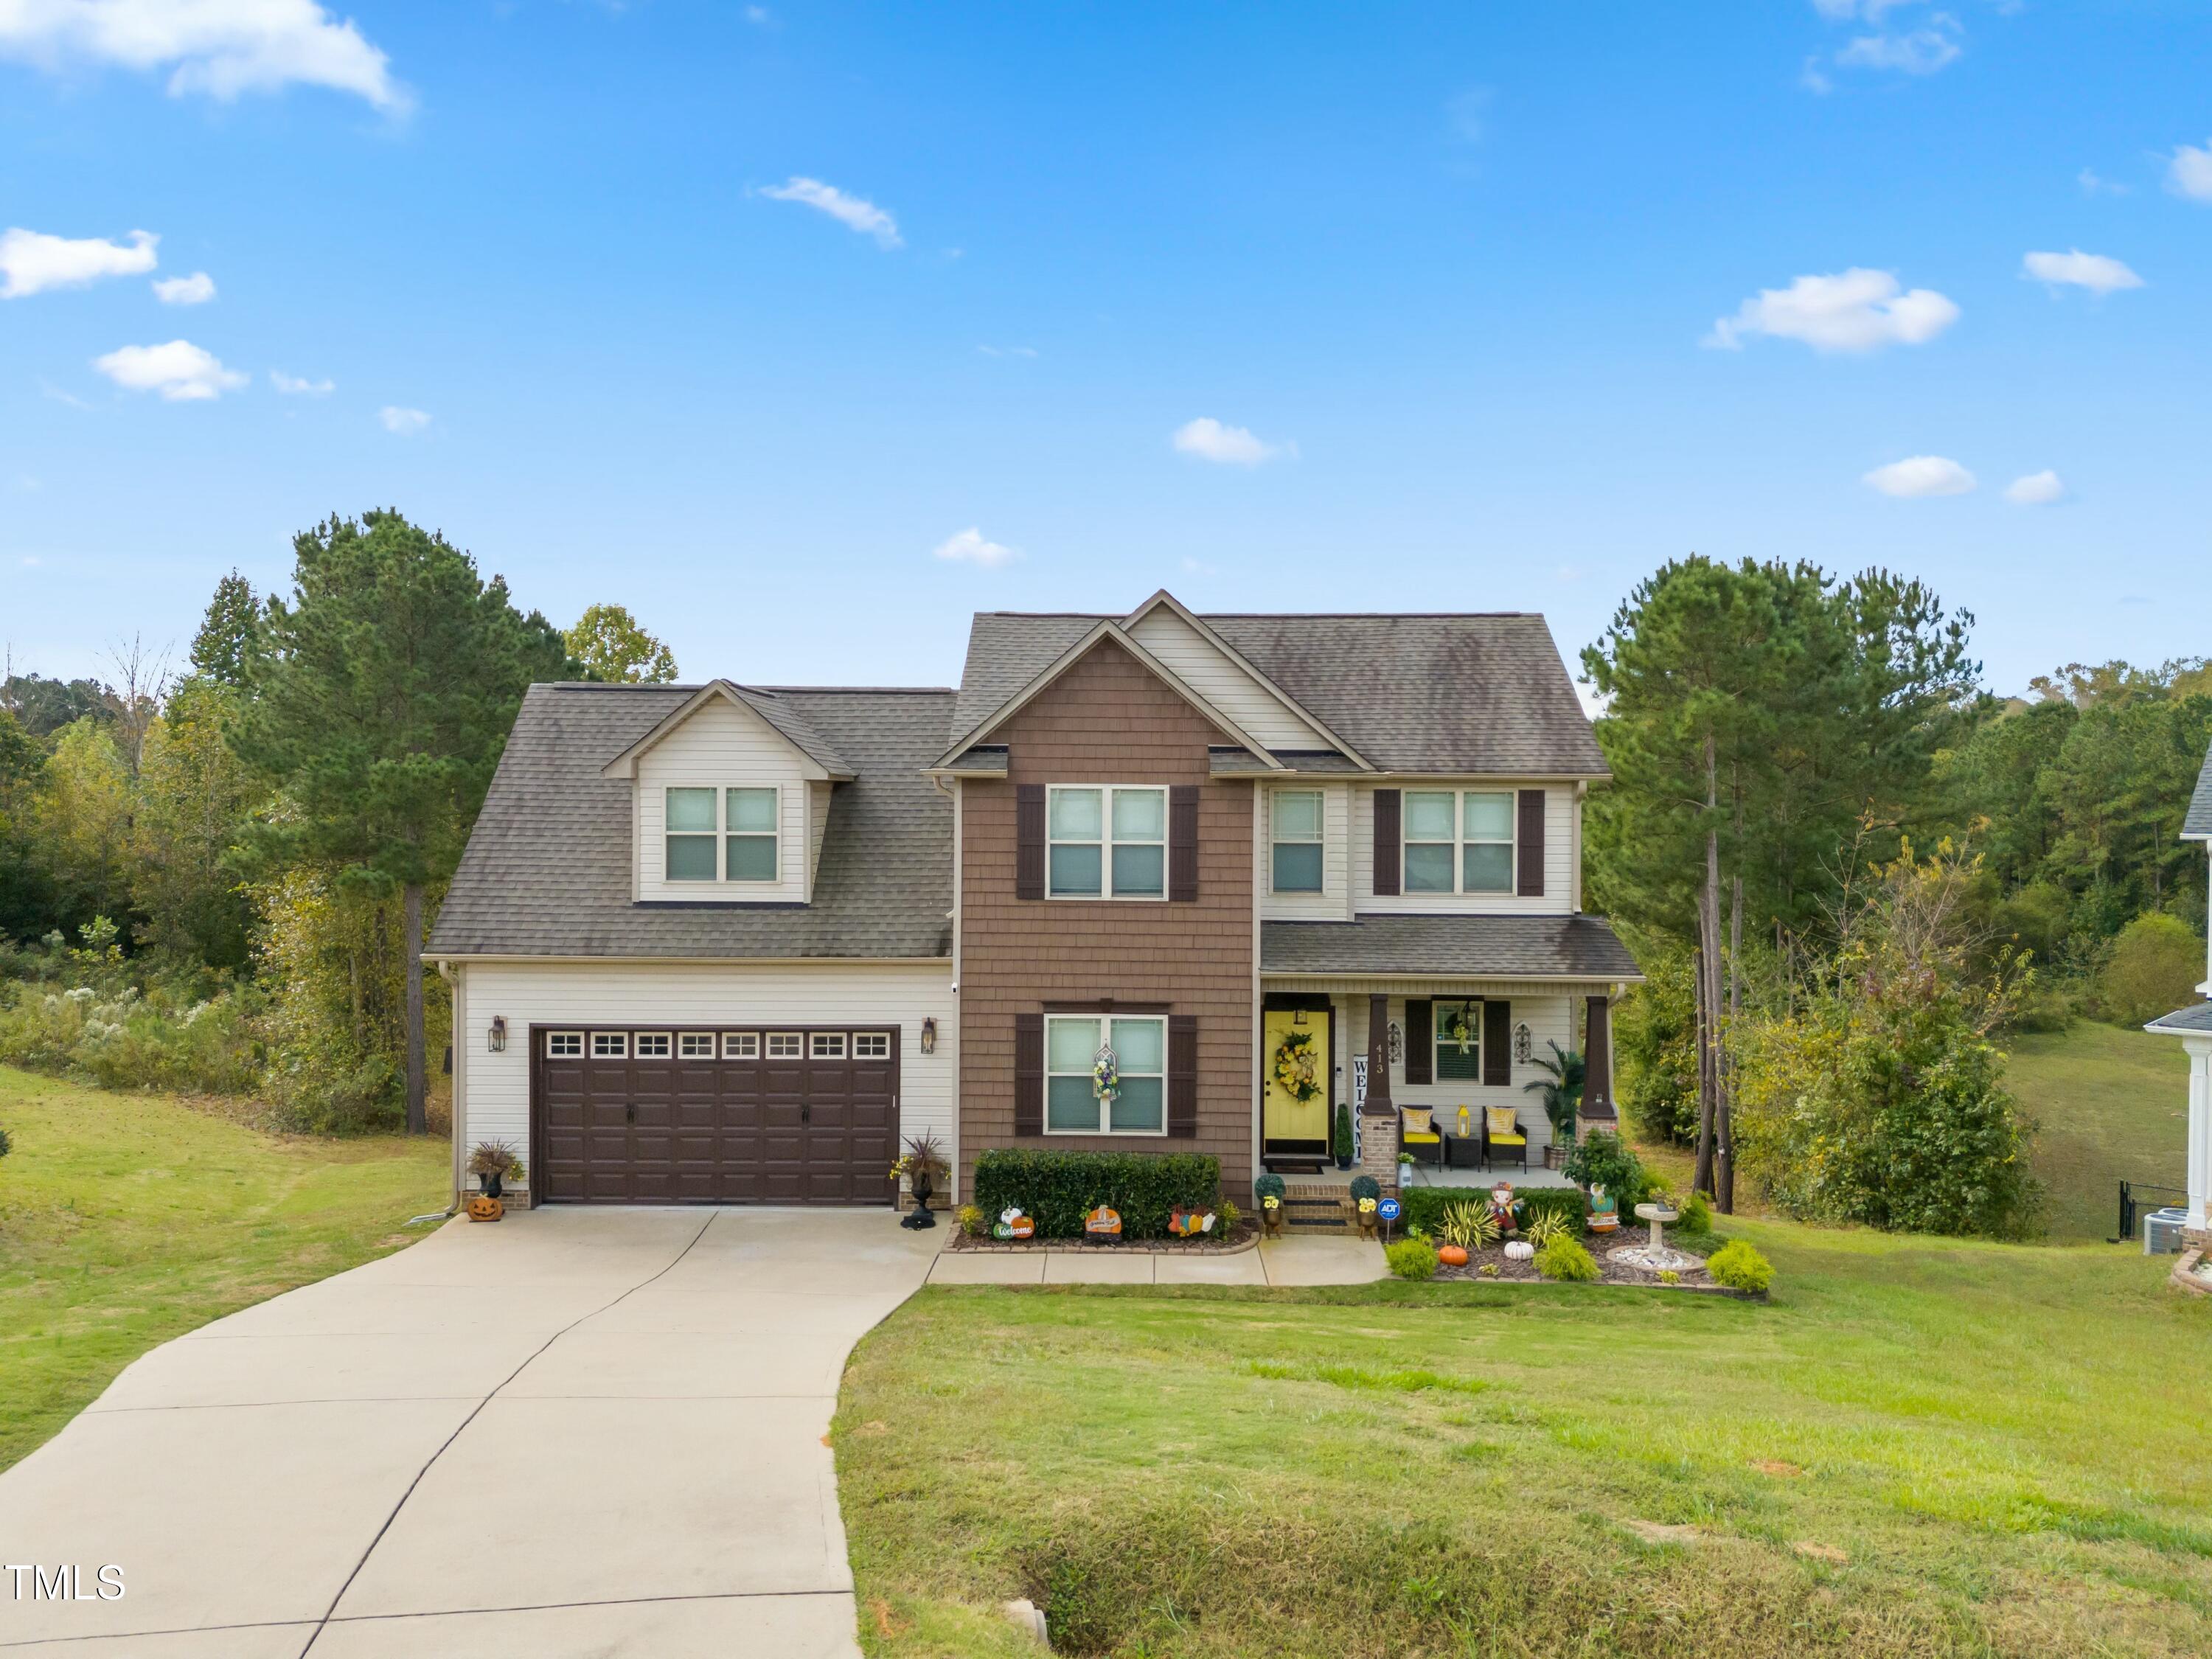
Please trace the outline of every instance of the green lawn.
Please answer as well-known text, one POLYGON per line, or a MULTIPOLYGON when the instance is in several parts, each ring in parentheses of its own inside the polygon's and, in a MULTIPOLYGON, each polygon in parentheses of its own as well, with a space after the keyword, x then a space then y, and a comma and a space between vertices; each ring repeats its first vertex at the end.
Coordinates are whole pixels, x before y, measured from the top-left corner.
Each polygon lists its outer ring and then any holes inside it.
POLYGON ((32 1450, 99 1394, 125 1365, 147 1349, 239 1308, 389 1252, 428 1231, 401 1232, 402 1223, 449 1201, 449 1164, 445 1143, 381 1139, 349 1142, 268 1136, 159 1096, 102 1092, 0 1066, 0 1125, 14 1137, 14 1153, 0 1161, 0 1469, 32 1450))
MULTIPOLYGON (((2052 1238, 2108 1238, 2117 1225, 2117 1182, 2121 1179, 2179 1186, 2184 1177, 2187 1090, 2187 1060, 2179 1040, 2082 1020, 2063 1034, 2024 1036, 2010 1040, 2009 1086, 2040 1124, 2035 1168, 2049 1190, 2045 1224, 2052 1238)), ((2179 1202, 2179 1198, 2158 1196, 2157 1203, 2179 1202)))
POLYGON ((1385 1285, 1322 1291, 930 1289, 865 1340, 848 1370, 834 1433, 866 1646, 880 1656, 1022 1653, 988 1608, 1024 1593, 1047 1606, 1060 1651, 1201 1659, 1220 1656, 1661 1656, 2198 1655, 2212 1651, 2212 1473, 2204 1379, 2212 1309, 2160 1287, 2167 1265, 2115 1247, 1996 1246, 1738 1221, 1779 1273, 1770 1305, 1597 1287, 1385 1285))

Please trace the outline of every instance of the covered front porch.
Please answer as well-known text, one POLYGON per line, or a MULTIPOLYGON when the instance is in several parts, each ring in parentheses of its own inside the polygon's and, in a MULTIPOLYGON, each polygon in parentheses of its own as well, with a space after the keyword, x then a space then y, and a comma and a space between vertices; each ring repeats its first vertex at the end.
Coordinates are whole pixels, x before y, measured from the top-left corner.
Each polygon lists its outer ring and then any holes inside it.
POLYGON ((1577 1054, 1584 1071, 1578 1118, 1583 1125, 1613 1125, 1611 1005, 1641 974, 1604 921, 1583 915, 1392 915, 1337 922, 1267 921, 1262 924, 1258 1167, 1322 1188, 1364 1172, 1392 1189, 1406 1184, 1487 1186, 1501 1177, 1531 1185, 1565 1184, 1557 1165, 1577 1132, 1575 1118, 1549 1115, 1544 1087, 1577 1054))

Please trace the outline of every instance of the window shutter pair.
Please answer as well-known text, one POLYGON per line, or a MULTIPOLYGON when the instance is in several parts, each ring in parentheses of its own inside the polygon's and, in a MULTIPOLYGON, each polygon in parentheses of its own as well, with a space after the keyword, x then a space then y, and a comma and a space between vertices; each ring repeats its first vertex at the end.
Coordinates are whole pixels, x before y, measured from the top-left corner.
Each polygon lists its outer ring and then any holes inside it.
MULTIPOLYGON (((1510 1001, 1488 999, 1482 1003, 1481 1059, 1481 1082, 1484 1086, 1509 1087, 1511 1081, 1511 1018, 1510 1001)), ((1406 1080, 1408 1085, 1427 1085, 1434 1082, 1434 1021, 1432 1000, 1408 1000, 1406 1005, 1406 1080)))
MULTIPOLYGON (((1373 794, 1373 892, 1379 896, 1401 896, 1402 798, 1401 790, 1377 788, 1373 794)), ((1526 788, 1518 792, 1516 804, 1518 853, 1516 891, 1520 897, 1545 896, 1545 790, 1526 788)))
MULTIPOLYGON (((1047 795, 1044 785, 1022 784, 1016 790, 1017 825, 1016 890, 1018 900, 1042 900, 1046 897, 1047 836, 1047 795)), ((1168 792, 1169 901, 1190 903, 1198 898, 1198 786, 1172 786, 1168 792)))
MULTIPOLYGON (((1042 1135, 1045 1085, 1044 1018, 1042 1012, 1015 1014, 1013 1134, 1018 1138, 1042 1135)), ((1167 1068, 1167 1134, 1170 1139, 1194 1139, 1197 1133, 1198 1020, 1193 1015, 1170 1014, 1168 1024, 1167 1068)))

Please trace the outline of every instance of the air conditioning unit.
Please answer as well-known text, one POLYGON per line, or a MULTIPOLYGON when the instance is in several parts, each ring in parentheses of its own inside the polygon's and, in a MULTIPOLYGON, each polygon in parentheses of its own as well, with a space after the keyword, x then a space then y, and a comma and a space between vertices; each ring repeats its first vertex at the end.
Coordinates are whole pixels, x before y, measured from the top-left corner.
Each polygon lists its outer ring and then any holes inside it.
POLYGON ((2167 1207, 2148 1212, 2143 1218, 2143 1247, 2145 1255, 2179 1254, 2184 1247, 2183 1232, 2187 1222, 2187 1210, 2180 1207, 2167 1207))

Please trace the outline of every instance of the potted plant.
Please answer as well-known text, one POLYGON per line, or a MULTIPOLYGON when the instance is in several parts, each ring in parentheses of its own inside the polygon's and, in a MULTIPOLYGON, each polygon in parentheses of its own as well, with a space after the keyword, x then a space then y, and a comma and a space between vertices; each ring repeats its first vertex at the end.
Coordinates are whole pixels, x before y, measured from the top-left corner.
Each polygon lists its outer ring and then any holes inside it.
POLYGON ((1579 1105, 1585 1088, 1585 1061, 1583 1054, 1563 1050, 1556 1041, 1550 1042, 1551 1058, 1535 1058, 1530 1062, 1547 1075, 1524 1085, 1524 1091, 1539 1093, 1553 1132, 1546 1153, 1547 1168, 1559 1168, 1566 1152, 1573 1147, 1579 1105))
POLYGON ((1411 1152, 1401 1151, 1398 1158, 1399 1188, 1401 1192, 1410 1188, 1413 1184, 1415 1159, 1411 1152))
POLYGON ((1333 1152, 1336 1166, 1340 1170, 1347 1170, 1352 1166, 1353 1147, 1352 1122, 1348 1104, 1340 1102, 1335 1109, 1334 1122, 1333 1152))
POLYGON ((1259 1201, 1263 1236, 1269 1237, 1280 1237, 1284 1227, 1283 1207, 1286 1185, 1280 1176, 1269 1172, 1259 1176, 1255 1182, 1255 1193, 1259 1201))
POLYGON ((520 1178, 523 1164, 514 1146, 504 1140, 479 1141, 471 1150, 466 1169, 479 1180, 479 1192, 469 1198, 465 1208, 471 1221, 497 1221, 503 1213, 503 1183, 508 1178, 520 1178))
POLYGON ((939 1176, 949 1172, 940 1143, 933 1134, 926 1133, 908 1139, 905 1152, 891 1169, 892 1179, 903 1179, 915 1200, 914 1210, 900 1224, 920 1231, 937 1224, 928 1205, 939 1176))

